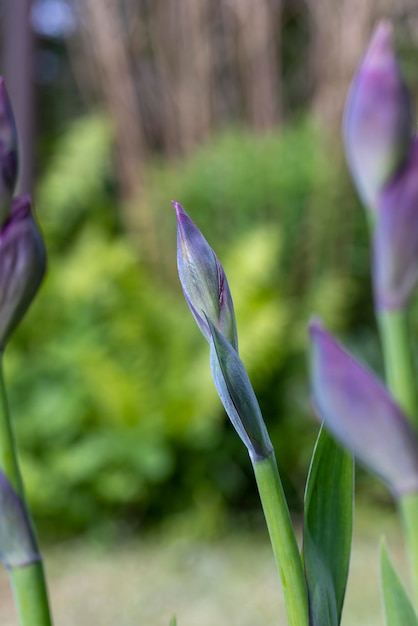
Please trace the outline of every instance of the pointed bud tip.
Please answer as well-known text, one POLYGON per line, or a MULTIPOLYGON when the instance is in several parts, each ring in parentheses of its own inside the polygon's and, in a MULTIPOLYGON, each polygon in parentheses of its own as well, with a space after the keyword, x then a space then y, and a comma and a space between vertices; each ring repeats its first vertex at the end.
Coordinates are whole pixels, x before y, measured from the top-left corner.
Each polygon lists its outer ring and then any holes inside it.
POLYGON ((309 333, 312 337, 319 334, 326 334, 322 321, 319 317, 315 316, 313 316, 310 320, 308 325, 308 329, 309 333))
POLYGON ((177 217, 178 219, 180 215, 185 215, 186 213, 180 203, 174 200, 171 201, 171 202, 176 212, 177 217))
POLYGON ((176 212, 176 216, 177 224, 181 231, 183 231, 185 224, 193 224, 193 228, 195 226, 191 219, 182 206, 179 202, 173 200, 172 203, 176 212))
POLYGON ((369 67, 371 67, 375 64, 380 65, 382 61, 387 59, 389 55, 393 59, 393 28, 391 22, 388 20, 383 20, 378 23, 372 35, 371 39, 365 58, 369 67))

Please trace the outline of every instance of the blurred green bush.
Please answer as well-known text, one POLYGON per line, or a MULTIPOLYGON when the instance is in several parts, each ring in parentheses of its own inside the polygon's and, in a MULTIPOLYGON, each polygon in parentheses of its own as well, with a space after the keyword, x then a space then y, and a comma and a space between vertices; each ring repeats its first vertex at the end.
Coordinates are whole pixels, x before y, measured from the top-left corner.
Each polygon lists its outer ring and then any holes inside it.
POLYGON ((331 152, 312 125, 304 121, 286 130, 261 137, 236 128, 214 138, 188 162, 154 163, 148 167, 146 197, 156 215, 159 266, 143 263, 131 238, 122 229, 112 171, 112 136, 105 117, 96 115, 77 120, 59 142, 37 189, 37 208, 49 251, 49 273, 46 283, 6 354, 6 373, 26 484, 35 515, 48 533, 64 535, 84 531, 110 520, 123 520, 133 528, 204 507, 204 518, 220 516, 228 507, 240 511, 251 510, 256 501, 246 452, 224 416, 209 375, 208 348, 188 312, 175 273, 175 221, 169 200, 179 199, 216 250, 226 270, 235 302, 242 358, 246 363, 272 437, 291 503, 297 507, 318 425, 311 415, 306 368, 306 323, 314 310, 339 332, 359 333, 372 314, 368 285, 368 254, 365 222, 338 156, 331 152))

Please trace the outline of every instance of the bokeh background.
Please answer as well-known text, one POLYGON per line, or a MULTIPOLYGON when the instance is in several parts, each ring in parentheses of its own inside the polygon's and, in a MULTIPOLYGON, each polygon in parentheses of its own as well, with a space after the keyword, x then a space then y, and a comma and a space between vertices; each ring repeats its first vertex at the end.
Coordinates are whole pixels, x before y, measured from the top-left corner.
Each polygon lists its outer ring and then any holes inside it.
MULTIPOLYGON (((30 501, 43 540, 49 546, 75 539, 112 544, 157 532, 170 537, 184 534, 198 541, 215 541, 231 532, 264 529, 247 453, 225 416, 210 379, 207 346, 186 307, 176 273, 175 219, 170 200, 179 200, 204 233, 226 269, 235 304, 241 350, 274 443, 287 496, 296 521, 301 512, 304 485, 318 426, 309 401, 307 322, 315 312, 357 353, 380 373, 381 361, 370 290, 368 236, 365 217, 347 173, 342 151, 341 118, 348 85, 376 21, 384 15, 394 21, 397 50, 414 99, 418 89, 418 11, 415 0, 59 0, 1 0, 0 5, 1 35, 0 69, 5 78, 18 120, 22 146, 20 192, 32 192, 49 253, 49 272, 40 294, 7 350, 5 367, 23 471, 30 501)), ((358 476, 359 499, 375 505, 373 522, 392 508, 386 489, 360 469, 358 476)), ((413 315, 413 334, 417 332, 417 315, 413 315)))

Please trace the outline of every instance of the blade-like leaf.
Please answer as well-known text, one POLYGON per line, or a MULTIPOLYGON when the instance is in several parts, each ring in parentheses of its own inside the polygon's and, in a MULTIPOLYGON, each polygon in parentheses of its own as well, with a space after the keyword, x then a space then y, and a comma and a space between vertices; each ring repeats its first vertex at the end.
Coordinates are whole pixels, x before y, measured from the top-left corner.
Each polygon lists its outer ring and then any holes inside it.
POLYGON ((404 588, 394 568, 389 556, 386 545, 382 541, 381 550, 381 582, 385 619, 386 626, 418 626, 418 621, 417 616, 404 588))
POLYGON ((170 626, 177 626, 177 621, 175 616, 173 616, 170 621, 170 626))
POLYGON ((305 495, 303 554, 306 579, 308 588, 311 626, 339 626, 348 575, 351 546, 353 514, 353 461, 351 455, 343 450, 322 427, 317 440, 309 473, 305 495))

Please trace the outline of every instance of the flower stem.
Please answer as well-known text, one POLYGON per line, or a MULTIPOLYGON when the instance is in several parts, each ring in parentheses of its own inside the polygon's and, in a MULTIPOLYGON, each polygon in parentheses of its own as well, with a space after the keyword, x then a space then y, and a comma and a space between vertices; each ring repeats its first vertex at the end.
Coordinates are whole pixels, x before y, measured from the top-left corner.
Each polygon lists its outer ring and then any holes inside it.
MULTIPOLYGON (((50 613, 47 589, 42 560, 17 567, 8 568, 10 582, 13 590, 20 626, 51 626, 52 622, 50 613)), ((32 519, 26 502, 23 483, 17 457, 14 434, 10 417, 3 372, 2 354, 0 354, 0 468, 4 473, 20 498, 25 508, 35 542, 37 541, 32 519)))
POLYGON ((52 626, 48 597, 42 560, 22 567, 17 567, 9 570, 9 575, 19 619, 20 626, 52 626))
POLYGON ((282 585, 289 626, 307 626, 309 621, 308 616, 308 607, 307 592, 301 559, 278 470, 274 453, 264 459, 252 461, 256 480, 275 558, 282 585))
POLYGON ((418 401, 414 363, 408 326, 407 310, 387 310, 378 313, 379 328, 383 351, 387 384, 394 397, 414 424, 418 427, 418 401))
MULTIPOLYGON (((392 394, 416 428, 418 427, 418 401, 415 370, 408 327, 407 311, 404 309, 383 311, 378 314, 379 327, 383 350, 387 383, 392 394)), ((415 593, 418 599, 418 493, 411 493, 401 497, 398 502, 398 507, 401 515, 415 593)))
POLYGON ((418 598, 418 493, 411 493, 401 497, 399 501, 399 507, 403 523, 405 538, 408 548, 408 557, 412 576, 413 586, 416 598, 418 598))
POLYGON ((3 371, 2 353, 0 353, 0 467, 10 482, 12 486, 21 499, 24 500, 24 488, 17 457, 15 439, 10 417, 6 391, 5 386, 3 371))

